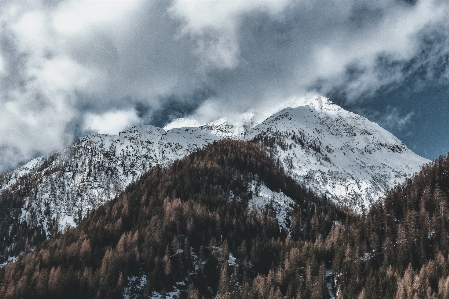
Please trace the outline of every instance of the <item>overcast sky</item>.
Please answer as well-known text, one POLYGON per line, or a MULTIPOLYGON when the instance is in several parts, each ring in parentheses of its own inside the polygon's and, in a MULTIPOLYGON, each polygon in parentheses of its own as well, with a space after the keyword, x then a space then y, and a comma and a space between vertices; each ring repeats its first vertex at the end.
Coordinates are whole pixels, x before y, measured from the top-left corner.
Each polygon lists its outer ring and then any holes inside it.
POLYGON ((449 3, 445 0, 299 0, 248 0, 96 1, 4 1, 0 2, 0 172, 32 158, 60 150, 82 136, 92 133, 116 133, 133 125, 152 124, 162 127, 178 117, 188 117, 205 122, 250 111, 261 119, 293 98, 320 93, 348 110, 364 115, 392 132, 418 154, 431 159, 447 153, 449 148, 449 3))

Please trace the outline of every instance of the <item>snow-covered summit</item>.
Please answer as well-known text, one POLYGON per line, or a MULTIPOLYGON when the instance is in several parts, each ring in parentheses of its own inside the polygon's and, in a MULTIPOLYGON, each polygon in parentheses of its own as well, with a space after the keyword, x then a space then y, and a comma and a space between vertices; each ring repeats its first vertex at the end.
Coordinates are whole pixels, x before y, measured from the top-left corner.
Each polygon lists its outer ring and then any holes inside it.
POLYGON ((378 125, 359 115, 347 111, 325 98, 306 99, 291 107, 285 108, 270 117, 252 129, 246 138, 250 140, 257 140, 270 143, 285 169, 293 178, 320 194, 324 194, 335 201, 360 211, 362 207, 368 208, 371 204, 383 196, 385 192, 420 170, 420 166, 429 161, 417 155, 410 150, 396 137, 378 125))

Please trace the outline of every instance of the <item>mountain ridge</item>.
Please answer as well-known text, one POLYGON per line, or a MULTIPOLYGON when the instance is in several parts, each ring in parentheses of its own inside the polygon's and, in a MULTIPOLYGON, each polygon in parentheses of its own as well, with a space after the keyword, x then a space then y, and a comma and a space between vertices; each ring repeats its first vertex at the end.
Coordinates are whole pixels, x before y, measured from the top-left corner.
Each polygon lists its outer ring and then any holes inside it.
POLYGON ((58 153, 45 157, 36 158, 19 168, 0 176, 0 196, 15 198, 13 212, 6 210, 3 217, 3 230, 9 232, 1 247, 4 261, 21 251, 13 249, 16 242, 26 245, 18 227, 10 228, 10 221, 16 221, 18 226, 32 227, 28 237, 31 241, 36 231, 36 241, 62 231, 67 226, 74 226, 91 211, 119 195, 129 185, 155 166, 165 166, 222 138, 247 140, 259 144, 271 153, 290 176, 316 194, 327 197, 334 202, 360 212, 377 200, 387 191, 413 174, 427 161, 412 153, 405 145, 392 135, 375 124, 360 116, 346 111, 325 98, 300 99, 259 123, 255 123, 251 113, 244 113, 238 121, 230 122, 224 119, 196 127, 172 128, 168 131, 150 125, 130 128, 116 135, 95 134, 81 138, 71 146, 58 153))

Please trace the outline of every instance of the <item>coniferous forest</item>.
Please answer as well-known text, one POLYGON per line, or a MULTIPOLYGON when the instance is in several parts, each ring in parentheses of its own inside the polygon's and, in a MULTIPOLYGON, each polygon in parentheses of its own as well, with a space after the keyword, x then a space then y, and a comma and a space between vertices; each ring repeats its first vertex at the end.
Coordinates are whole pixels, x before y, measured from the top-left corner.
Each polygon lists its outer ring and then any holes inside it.
MULTIPOLYGON (((0 270, 0 298, 123 298, 125 294, 133 294, 136 299, 171 293, 176 286, 181 298, 327 298, 333 296, 340 298, 449 298, 449 157, 441 157, 433 163, 426 165, 418 175, 388 193, 385 199, 361 214, 356 214, 346 207, 336 205, 313 194, 286 175, 267 147, 251 142, 222 140, 192 154, 166 168, 155 167, 116 198, 92 212, 75 229, 67 229, 64 234, 45 241, 38 231, 29 236, 36 245, 20 256, 17 262, 8 264, 0 270), (249 203, 253 195, 249 186, 255 182, 257 186, 265 185, 271 190, 284 193, 295 202, 291 210, 290 231, 281 230, 271 204, 262 209, 250 208, 249 203)), ((15 197, 1 199, 9 200, 14 207, 15 197)))

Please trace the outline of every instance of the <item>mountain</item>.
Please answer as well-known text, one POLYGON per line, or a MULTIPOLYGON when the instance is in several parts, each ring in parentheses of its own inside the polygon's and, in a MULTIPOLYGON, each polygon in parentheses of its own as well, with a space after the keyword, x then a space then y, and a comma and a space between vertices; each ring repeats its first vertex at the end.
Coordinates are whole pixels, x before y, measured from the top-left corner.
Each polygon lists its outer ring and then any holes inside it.
POLYGON ((358 214, 328 199, 316 195, 287 175, 274 155, 267 155, 266 151, 254 142, 220 140, 165 167, 155 167, 127 187, 123 193, 90 213, 78 226, 20 256, 17 261, 0 268, 0 298, 9 298, 271 298, 447 298, 449 294, 449 220, 449 157, 442 157, 424 167, 419 174, 397 186, 382 200, 375 203, 363 214, 358 214))
MULTIPOLYGON (((283 260, 286 253, 282 248, 285 242, 290 242, 291 249, 298 240, 307 240, 321 233, 327 235, 335 221, 343 221, 345 214, 330 202, 318 197, 298 184, 275 165, 276 161, 255 143, 229 140, 222 140, 175 162, 166 168, 155 167, 131 185, 119 196, 92 212, 74 229, 69 229, 62 235, 54 240, 44 243, 37 249, 20 256, 18 260, 0 269, 0 298, 202 298, 213 298, 218 295, 233 294, 233 298, 241 298, 240 290, 250 288, 250 282, 260 279, 283 260)), ((295 273, 290 273, 281 292, 286 292, 290 280, 295 280, 295 273)), ((295 294, 301 286, 292 284, 288 294, 295 294)), ((320 295, 328 292, 323 282, 319 288, 320 295)), ((303 260, 292 260, 292 267, 301 264, 303 260)), ((319 280, 319 273, 313 273, 314 279, 319 280)), ((256 293, 254 298, 261 298, 256 293)))
POLYGON ((428 161, 416 155, 394 136, 377 125, 358 115, 346 111, 325 98, 302 99, 270 116, 259 124, 255 124, 251 114, 245 113, 236 121, 229 121, 224 118, 198 127, 179 127, 187 122, 179 120, 163 129, 152 126, 134 127, 117 135, 92 135, 82 138, 61 152, 45 157, 36 158, 21 167, 0 176, 0 248, 1 260, 11 259, 28 246, 32 246, 61 231, 67 226, 74 226, 90 212, 119 195, 128 186, 157 165, 164 167, 220 139, 248 140, 257 143, 270 152, 287 174, 316 194, 325 196, 338 204, 344 205, 356 211, 365 210, 392 188, 419 170, 420 166, 428 161))

